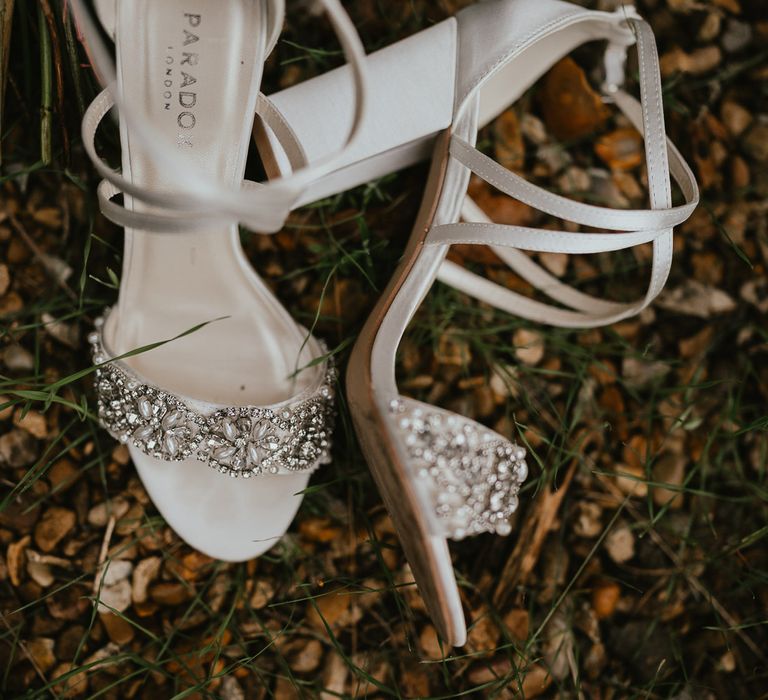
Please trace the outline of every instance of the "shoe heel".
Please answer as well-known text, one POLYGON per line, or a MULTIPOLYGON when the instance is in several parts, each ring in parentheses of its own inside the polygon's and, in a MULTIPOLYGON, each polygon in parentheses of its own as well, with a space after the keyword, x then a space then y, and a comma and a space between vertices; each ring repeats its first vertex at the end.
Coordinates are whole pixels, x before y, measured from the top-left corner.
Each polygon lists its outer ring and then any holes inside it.
POLYGON ((447 163, 449 135, 447 131, 438 138, 423 202, 404 255, 391 280, 362 329, 351 354, 346 374, 346 392, 356 434, 375 481, 392 520, 426 606, 441 638, 451 646, 463 646, 466 640, 466 625, 446 539, 433 534, 408 470, 402 462, 373 393, 374 381, 372 362, 373 345, 383 319, 417 259, 434 213, 434 206, 440 192, 447 163))
MULTIPOLYGON (((367 95, 366 119, 359 137, 332 172, 311 185, 295 204, 299 206, 348 189, 427 159, 439 134, 451 124, 455 93, 455 71, 451 69, 457 60, 457 25, 454 17, 367 56, 367 73, 373 89, 367 95)), ((310 163, 318 161, 337 150, 346 138, 354 108, 354 95, 348 67, 344 66, 313 79, 276 93, 268 98, 284 124, 288 124, 310 163)), ((291 166, 275 135, 257 119, 254 138, 270 179, 288 174, 291 166)))

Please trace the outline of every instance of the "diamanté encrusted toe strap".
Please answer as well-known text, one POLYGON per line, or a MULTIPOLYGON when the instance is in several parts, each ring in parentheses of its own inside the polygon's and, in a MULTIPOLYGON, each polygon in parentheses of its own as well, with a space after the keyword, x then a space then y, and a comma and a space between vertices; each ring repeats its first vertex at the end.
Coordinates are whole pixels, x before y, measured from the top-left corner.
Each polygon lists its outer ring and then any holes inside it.
POLYGON ((95 383, 98 400, 98 413, 102 425, 119 441, 132 444, 148 456, 165 461, 179 461, 194 458, 229 476, 247 478, 263 474, 286 474, 310 470, 328 462, 334 415, 333 384, 337 373, 329 359, 323 381, 317 388, 303 393, 291 400, 269 407, 246 406, 213 408, 206 412, 189 407, 196 402, 178 396, 146 382, 120 361, 111 362, 102 339, 103 318, 96 321, 96 330, 89 335, 94 363, 98 366, 95 383))
POLYGON ((404 397, 391 401, 389 413, 408 458, 408 468, 414 471, 420 488, 425 491, 444 535, 457 540, 484 532, 508 535, 511 531, 510 519, 518 506, 518 492, 528 473, 524 449, 478 423, 448 411, 404 397))

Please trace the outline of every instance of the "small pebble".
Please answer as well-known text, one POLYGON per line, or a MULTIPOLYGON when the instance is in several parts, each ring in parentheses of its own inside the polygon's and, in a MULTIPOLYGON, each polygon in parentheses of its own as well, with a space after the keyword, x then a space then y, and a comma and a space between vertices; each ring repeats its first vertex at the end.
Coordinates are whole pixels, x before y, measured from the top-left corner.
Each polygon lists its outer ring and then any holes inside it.
POLYGON ((21 296, 16 291, 10 291, 0 298, 0 317, 20 312, 24 307, 25 303, 21 296))
POLYGON ((113 586, 124 579, 128 578, 133 570, 133 565, 131 561, 116 559, 105 563, 101 576, 101 582, 103 586, 113 586))
POLYGON ((605 206, 615 209, 628 208, 630 204, 629 200, 625 197, 620 188, 617 184, 611 172, 604 169, 596 168, 590 168, 589 172, 592 184, 591 189, 591 194, 605 206))
POLYGON ((159 573, 162 560, 160 557, 150 557, 139 562, 133 570, 132 585, 132 598, 133 602, 138 604, 146 602, 148 598, 148 587, 157 577, 159 573))
POLYGON ((642 163, 644 159, 643 141, 642 137, 637 130, 631 127, 622 127, 599 138, 595 144, 594 148, 597 155, 607 166, 613 170, 625 171, 634 169, 642 163))
POLYGON ((740 296, 747 302, 755 306, 761 313, 768 314, 768 281, 764 278, 761 279, 753 279, 748 281, 743 284, 740 290, 740 296))
POLYGON ((598 678, 601 672, 607 664, 608 660, 606 650, 604 644, 600 642, 595 642, 590 648, 585 656, 583 666, 588 676, 594 680, 598 678))
POLYGON ((134 503, 123 516, 118 516, 118 521, 116 525, 115 532, 119 535, 128 535, 133 533, 143 524, 144 508, 141 503, 134 503))
POLYGON ((732 136, 736 137, 740 136, 753 121, 752 114, 740 104, 731 100, 723 101, 720 112, 721 119, 725 126, 732 136))
POLYGON ((617 486, 624 494, 641 498, 644 498, 647 494, 648 489, 644 470, 637 466, 625 464, 618 464, 613 468, 616 475, 615 482, 617 486))
POLYGON ((573 526, 574 532, 578 537, 592 538, 596 537, 603 531, 603 525, 601 519, 602 510, 598 504, 590 501, 582 501, 578 503, 578 511, 579 513, 573 526))
POLYGON ((251 607, 255 610, 263 609, 271 600, 274 595, 274 589, 271 583, 266 580, 258 580, 255 585, 253 593, 250 600, 251 607))
POLYGON ((743 145, 745 152, 755 160, 761 163, 768 161, 768 119, 765 115, 761 115, 760 121, 751 128, 744 139, 743 145))
POLYGON ((4 295, 7 291, 10 285, 10 275, 9 270, 7 265, 0 263, 0 296, 4 295))
POLYGON ((508 658, 497 658, 492 660, 483 659, 480 663, 470 670, 467 676, 470 682, 476 685, 490 684, 502 677, 507 676, 512 673, 512 665, 508 658))
POLYGON ((19 540, 9 543, 6 554, 6 564, 10 581, 13 586, 17 587, 21 585, 24 566, 26 559, 26 551, 32 538, 28 535, 19 540))
POLYGON ((624 525, 615 528, 609 533, 605 539, 604 545, 609 555, 613 561, 620 564, 631 560, 635 554, 635 539, 633 534, 628 526, 624 525))
POLYGON ((744 159, 737 155, 734 155, 731 163, 731 180, 733 188, 737 190, 741 190, 749 186, 750 182, 750 170, 744 159))
POLYGON ((76 517, 74 512, 68 509, 57 506, 53 506, 44 512, 34 531, 34 539, 39 549, 45 552, 51 552, 62 539, 74 528, 76 521, 76 517))
POLYGON ((543 144, 537 149, 536 158, 547 166, 548 174, 554 175, 571 165, 573 161, 572 157, 564 147, 560 143, 543 144))
POLYGON ((429 659, 435 660, 442 659, 449 648, 442 644, 442 647, 435 628, 428 624, 423 629, 419 637, 419 646, 424 656, 429 659))
POLYGON ((637 200, 642 199, 644 195, 644 190, 632 173, 617 171, 612 173, 612 179, 614 183, 623 196, 630 200, 637 200))
POLYGON ((722 58, 722 53, 718 46, 709 46, 695 50, 689 54, 677 47, 666 53, 660 58, 660 65, 662 76, 666 77, 676 73, 687 73, 698 75, 708 72, 721 64, 722 58))
POLYGON ((349 671, 348 662, 335 652, 327 655, 322 674, 322 682, 325 690, 323 700, 343 697, 346 679, 349 675, 349 671))
POLYGON ((326 630, 326 624, 332 628, 341 627, 349 621, 349 613, 352 600, 349 594, 339 591, 322 595, 314 599, 314 605, 308 604, 306 621, 317 629, 326 630))
MULTIPOLYGON (((660 484, 668 484, 672 486, 682 486, 685 474, 685 462, 683 458, 677 455, 665 455, 659 459, 653 469, 653 481, 660 484)), ((653 486, 653 501, 660 506, 668 505, 672 509, 680 508, 683 503, 683 493, 678 489, 665 488, 661 486, 653 486)))
POLYGON ((503 617, 503 623, 515 639, 519 641, 525 641, 529 636, 530 617, 528 611, 524 609, 512 609, 503 617))
POLYGON ((599 585, 594 589, 592 597, 592 605, 598 618, 605 619, 611 616, 615 610, 620 597, 620 586, 614 582, 607 582, 599 585))
POLYGON ((516 392, 515 379, 518 371, 515 367, 507 366, 506 367, 496 366, 492 373, 489 384, 491 390, 497 399, 503 400, 510 396, 515 396, 516 392))
POLYGON ((118 519, 127 513, 130 507, 129 502, 124 498, 119 496, 108 501, 104 501, 92 507, 88 513, 87 518, 88 523, 95 527, 105 527, 111 515, 118 519))
POLYGON ((665 377, 670 372, 671 367, 667 362, 661 361, 647 361, 631 357, 625 357, 622 362, 622 376, 627 386, 634 388, 644 388, 665 377))
POLYGON ((30 559, 27 564, 27 572, 32 580, 34 580, 37 584, 43 588, 47 588, 53 584, 55 580, 51 567, 48 564, 30 559))
POLYGON ((699 29, 698 38, 703 43, 708 43, 714 40, 719 35, 722 22, 721 15, 716 12, 710 12, 707 16, 699 29))
POLYGON ((719 669, 726 673, 732 673, 736 668, 736 660, 733 651, 727 650, 719 660, 718 665, 719 669))
POLYGON ((54 229, 60 228, 62 224, 62 220, 61 209, 54 207, 43 207, 33 212, 33 219, 37 222, 47 227, 54 229))
POLYGON ((661 308, 685 315, 693 316, 705 319, 715 315, 732 312, 737 308, 737 304, 731 296, 723 290, 703 284, 693 279, 689 279, 680 286, 666 290, 659 295, 656 305, 661 308))
POLYGON ((9 404, 4 408, 0 408, 0 421, 6 420, 10 418, 13 414, 14 409, 12 403, 10 405, 11 398, 5 395, 0 395, 0 406, 3 406, 5 404, 9 404))
POLYGON ((557 277, 561 277, 566 273, 568 266, 569 258, 568 254, 563 253, 543 252, 538 254, 539 259, 544 267, 550 272, 557 277))
POLYGON ((300 673, 307 673, 316 670, 319 666, 322 660, 323 648, 321 642, 315 639, 311 639, 307 643, 293 658, 290 663, 291 670, 300 673))
POLYGON ((543 666, 538 664, 534 664, 528 668, 524 676, 522 686, 522 693, 520 697, 529 700, 544 694, 553 681, 553 678, 549 671, 543 666))
POLYGON ((66 492, 75 482, 80 477, 80 471, 72 461, 67 458, 63 458, 54 463, 54 464, 47 473, 47 479, 53 490, 58 493, 66 492))
MULTIPOLYGON (((176 582, 161 582, 153 585, 150 589, 149 594, 151 599, 157 603, 164 606, 174 606, 179 605, 189 600, 191 594, 188 588, 183 584, 176 582)), ((130 585, 128 587, 130 592, 130 585)))
POLYGON ((80 341, 80 335, 76 324, 71 324, 58 320, 50 314, 46 312, 41 316, 46 332, 53 338, 70 348, 77 349, 80 341))
POLYGON ((119 444, 113 449, 112 454, 112 459, 120 465, 125 467, 130 461, 130 454, 128 448, 125 444, 119 444))
POLYGON ((135 635, 135 629, 131 623, 123 617, 108 611, 101 610, 99 617, 105 628, 110 641, 120 646, 130 643, 135 635))
POLYGON ((693 11, 697 8, 697 4, 696 0, 668 0, 667 3, 671 11, 677 13, 682 13, 687 14, 693 11))
POLYGON ((230 675, 223 678, 219 693, 222 700, 245 700, 245 694, 241 686, 235 677, 230 675))
POLYGON ((299 523, 299 531, 303 537, 312 542, 321 543, 327 543, 335 540, 341 537, 343 533, 341 528, 332 524, 332 521, 328 518, 308 518, 299 523))
POLYGON ((34 366, 34 358, 31 353, 19 345, 14 344, 5 349, 3 356, 3 362, 8 369, 15 372, 27 372, 33 370, 34 366))
POLYGON ((53 672, 51 680, 55 681, 59 678, 66 676, 63 680, 54 684, 53 689, 56 697, 67 698, 67 699, 80 697, 85 694, 88 689, 88 678, 85 672, 80 672, 73 675, 69 675, 76 667, 72 662, 65 662, 58 665, 53 672))
POLYGON ((566 194, 583 193, 589 192, 591 188, 591 177, 587 171, 576 166, 571 166, 557 180, 557 184, 561 191, 566 194))
POLYGON ((513 343, 515 347, 515 354, 518 359, 525 364, 531 366, 537 365, 543 358, 545 350, 543 336, 539 333, 534 331, 523 329, 518 329, 513 336, 513 343))
POLYGON ((46 637, 39 637, 31 640, 26 644, 26 652, 40 670, 44 673, 48 671, 54 666, 56 659, 54 652, 54 640, 46 637))
POLYGON ((19 408, 15 411, 13 421, 16 426, 24 430, 36 438, 43 439, 47 436, 47 427, 45 417, 37 411, 31 410, 24 413, 23 409, 19 408))
POLYGON ((37 443, 31 435, 25 431, 18 429, 14 429, 0 437, 0 464, 4 464, 12 467, 23 467, 31 465, 37 457, 38 453, 37 443))
POLYGON ((541 145, 547 142, 548 139, 545 124, 537 117, 527 112, 522 117, 520 123, 521 130, 525 138, 537 145, 541 145))
POLYGON ((749 45, 752 39, 752 28, 749 23, 740 21, 733 19, 729 19, 726 25, 726 28, 721 38, 721 43, 725 51, 729 53, 735 53, 741 51, 749 45))
POLYGON ((501 632, 493 617, 486 611, 481 610, 474 613, 472 623, 469 625, 466 649, 471 653, 491 652, 495 651, 501 632))

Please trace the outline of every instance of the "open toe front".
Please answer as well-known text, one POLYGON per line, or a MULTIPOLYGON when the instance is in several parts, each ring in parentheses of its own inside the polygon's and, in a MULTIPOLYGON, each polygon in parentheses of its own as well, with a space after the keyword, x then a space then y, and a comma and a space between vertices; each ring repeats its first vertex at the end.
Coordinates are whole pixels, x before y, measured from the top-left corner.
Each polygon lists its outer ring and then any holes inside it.
MULTIPOLYGON (((239 223, 268 234, 280 230, 296 198, 330 163, 307 165, 292 177, 259 186, 243 180, 264 62, 283 24, 283 5, 280 0, 104 0, 96 6, 115 42, 116 62, 112 62, 80 0, 73 0, 99 77, 111 82, 87 110, 83 123, 84 145, 104 180, 98 191, 103 214, 125 228, 125 249, 119 296, 115 307, 92 333, 100 422, 128 447, 144 485, 163 517, 186 542, 215 558, 240 561, 259 555, 281 538, 297 511, 311 473, 329 458, 334 407, 333 388, 335 375, 324 346, 297 324, 250 266, 240 244, 239 223), (98 158, 93 141, 97 126, 114 104, 119 108, 123 171, 114 171, 98 158), (123 205, 113 198, 123 192, 123 205)), ((364 51, 338 0, 321 0, 352 67, 355 100, 362 101, 364 51)), ((350 117, 349 140, 355 135, 363 113, 359 103, 350 117)))

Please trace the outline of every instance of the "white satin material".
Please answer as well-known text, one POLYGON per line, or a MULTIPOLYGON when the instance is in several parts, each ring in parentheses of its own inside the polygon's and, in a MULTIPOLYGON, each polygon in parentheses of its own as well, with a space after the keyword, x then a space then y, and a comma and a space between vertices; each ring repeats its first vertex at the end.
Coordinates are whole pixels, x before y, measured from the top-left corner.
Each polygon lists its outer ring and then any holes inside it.
MULTIPOLYGON (((457 23, 453 17, 367 56, 367 73, 371 84, 376 86, 369 94, 369 114, 358 141, 339 158, 335 171, 315 181, 296 201, 297 206, 324 198, 428 158, 434 137, 451 124, 455 100, 457 43, 457 23)), ((325 157, 339 148, 349 127, 349 105, 353 98, 348 65, 334 70, 265 98, 271 109, 267 123, 267 135, 280 173, 286 175, 295 169, 283 152, 286 139, 275 132, 274 125, 279 114, 281 123, 288 123, 308 162, 325 157)))
MULTIPOLYGON (((535 321, 570 327, 604 325, 639 312, 652 301, 664 285, 672 261, 672 227, 689 217, 699 198, 692 174, 677 152, 666 144, 657 53, 650 28, 634 14, 621 10, 611 14, 591 11, 551 0, 504 0, 478 4, 457 15, 459 43, 457 100, 445 173, 429 231, 376 332, 370 359, 372 388, 378 414, 386 421, 394 421, 387 408, 399 395, 395 375, 396 351, 403 334, 435 279, 440 279, 496 307, 535 321), (520 85, 522 76, 535 78, 556 59, 558 50, 592 39, 608 39, 606 83, 612 98, 644 134, 650 193, 650 210, 617 211, 571 201, 535 186, 493 162, 474 147, 480 123, 508 105, 498 92, 500 85, 520 85), (628 304, 594 299, 559 282, 536 265, 522 250, 590 253, 624 248, 651 242, 654 255, 649 286, 644 298, 628 304), (497 225, 465 197, 471 172, 503 192, 552 215, 597 228, 614 228, 618 233, 576 233, 497 225), (491 245, 510 266, 567 308, 547 305, 508 290, 445 260, 451 245, 457 243, 491 245), (619 66, 623 65, 624 51, 636 35, 640 66, 641 104, 619 91, 619 66), (671 205, 670 170, 678 180, 687 202, 677 208, 671 205)), ((437 584, 453 613, 446 623, 453 644, 463 645, 466 629, 458 591, 445 550, 438 540, 449 535, 427 501, 423 505, 435 542, 437 584)), ((403 464, 409 464, 408 452, 393 423, 387 431, 403 464)))
POLYGON ((692 172, 665 134, 658 60, 652 32, 643 20, 631 18, 636 34, 640 69, 641 103, 613 85, 611 97, 644 136, 651 210, 614 210, 572 201, 535 186, 500 166, 461 139, 453 138, 450 153, 472 171, 501 191, 545 213, 580 224, 598 228, 610 228, 631 233, 579 233, 560 231, 543 231, 495 224, 472 202, 465 203, 463 215, 466 222, 435 227, 427 238, 430 244, 472 243, 490 245, 510 266, 536 287, 571 309, 547 305, 511 291, 448 261, 443 263, 438 279, 493 306, 534 321, 565 327, 590 327, 610 324, 638 313, 648 306, 664 287, 672 261, 672 227, 686 220, 698 204, 698 189, 692 172), (653 243, 653 262, 649 287, 644 298, 625 304, 600 300, 566 287, 542 271, 532 272, 536 265, 526 257, 500 248, 578 254, 614 251, 649 242, 653 243), (671 207, 670 171, 683 192, 685 204, 671 207))
MULTIPOLYGON (((81 0, 71 0, 78 23, 85 35, 91 58, 95 69, 140 145, 177 168, 179 187, 172 193, 155 191, 142 187, 122 176, 99 157, 93 145, 93 136, 100 120, 109 109, 108 102, 101 94, 85 115, 83 123, 83 137, 86 150, 98 172, 113 188, 151 206, 176 211, 205 212, 207 216, 216 215, 220 221, 239 222, 253 230, 265 233, 273 233, 279 230, 300 195, 313 181, 337 169, 339 160, 358 138, 364 125, 367 85, 364 50, 355 29, 338 0, 318 0, 324 9, 338 37, 350 67, 350 77, 354 86, 351 125, 345 139, 335 151, 283 177, 244 192, 242 188, 232 189, 230 183, 213 182, 182 159, 174 148, 168 146, 153 128, 139 106, 121 96, 115 88, 115 66, 81 0)), ((266 48, 270 49, 281 26, 284 14, 284 0, 252 0, 266 3, 270 20, 266 48)), ((128 210, 120 216, 120 225, 138 225, 139 221, 133 221, 132 212, 128 210)), ((161 231, 162 216, 150 230, 161 231)))
MULTIPOLYGON (((289 178, 291 186, 242 184, 254 113, 263 103, 258 92, 265 56, 282 24, 282 3, 259 0, 120 0, 112 4, 117 61, 115 67, 78 0, 79 17, 95 66, 111 85, 90 106, 83 123, 86 150, 106 177, 98 192, 104 212, 125 227, 125 248, 118 304, 104 326, 104 341, 118 355, 174 337, 173 341, 125 359, 132 371, 207 414, 217 406, 263 406, 291 401, 318 386, 325 372, 324 349, 288 313, 248 263, 241 247, 237 224, 242 215, 252 225, 256 218, 279 229, 293 199, 286 192, 298 192, 313 170, 304 169, 289 178), (116 100, 119 108, 123 174, 118 175, 98 160, 93 139, 97 125, 116 100), (185 133, 166 101, 178 107, 187 80, 194 84, 196 113, 194 132, 185 133), (184 68, 185 51, 195 52, 195 70, 184 68), (166 77, 178 94, 164 98, 166 77), (121 190, 125 195, 125 207, 112 199, 121 190), (184 333, 208 321, 193 333, 184 333)), ((132 459, 149 495, 168 524, 192 546, 216 558, 238 562, 260 555, 282 537, 300 504, 310 473, 267 474, 245 481, 225 476, 195 458, 173 463, 155 459, 129 443, 132 459)), ((300 146, 290 143, 290 129, 275 122, 295 163, 300 160, 300 146)), ((363 123, 360 118, 350 117, 353 126, 363 123)))

